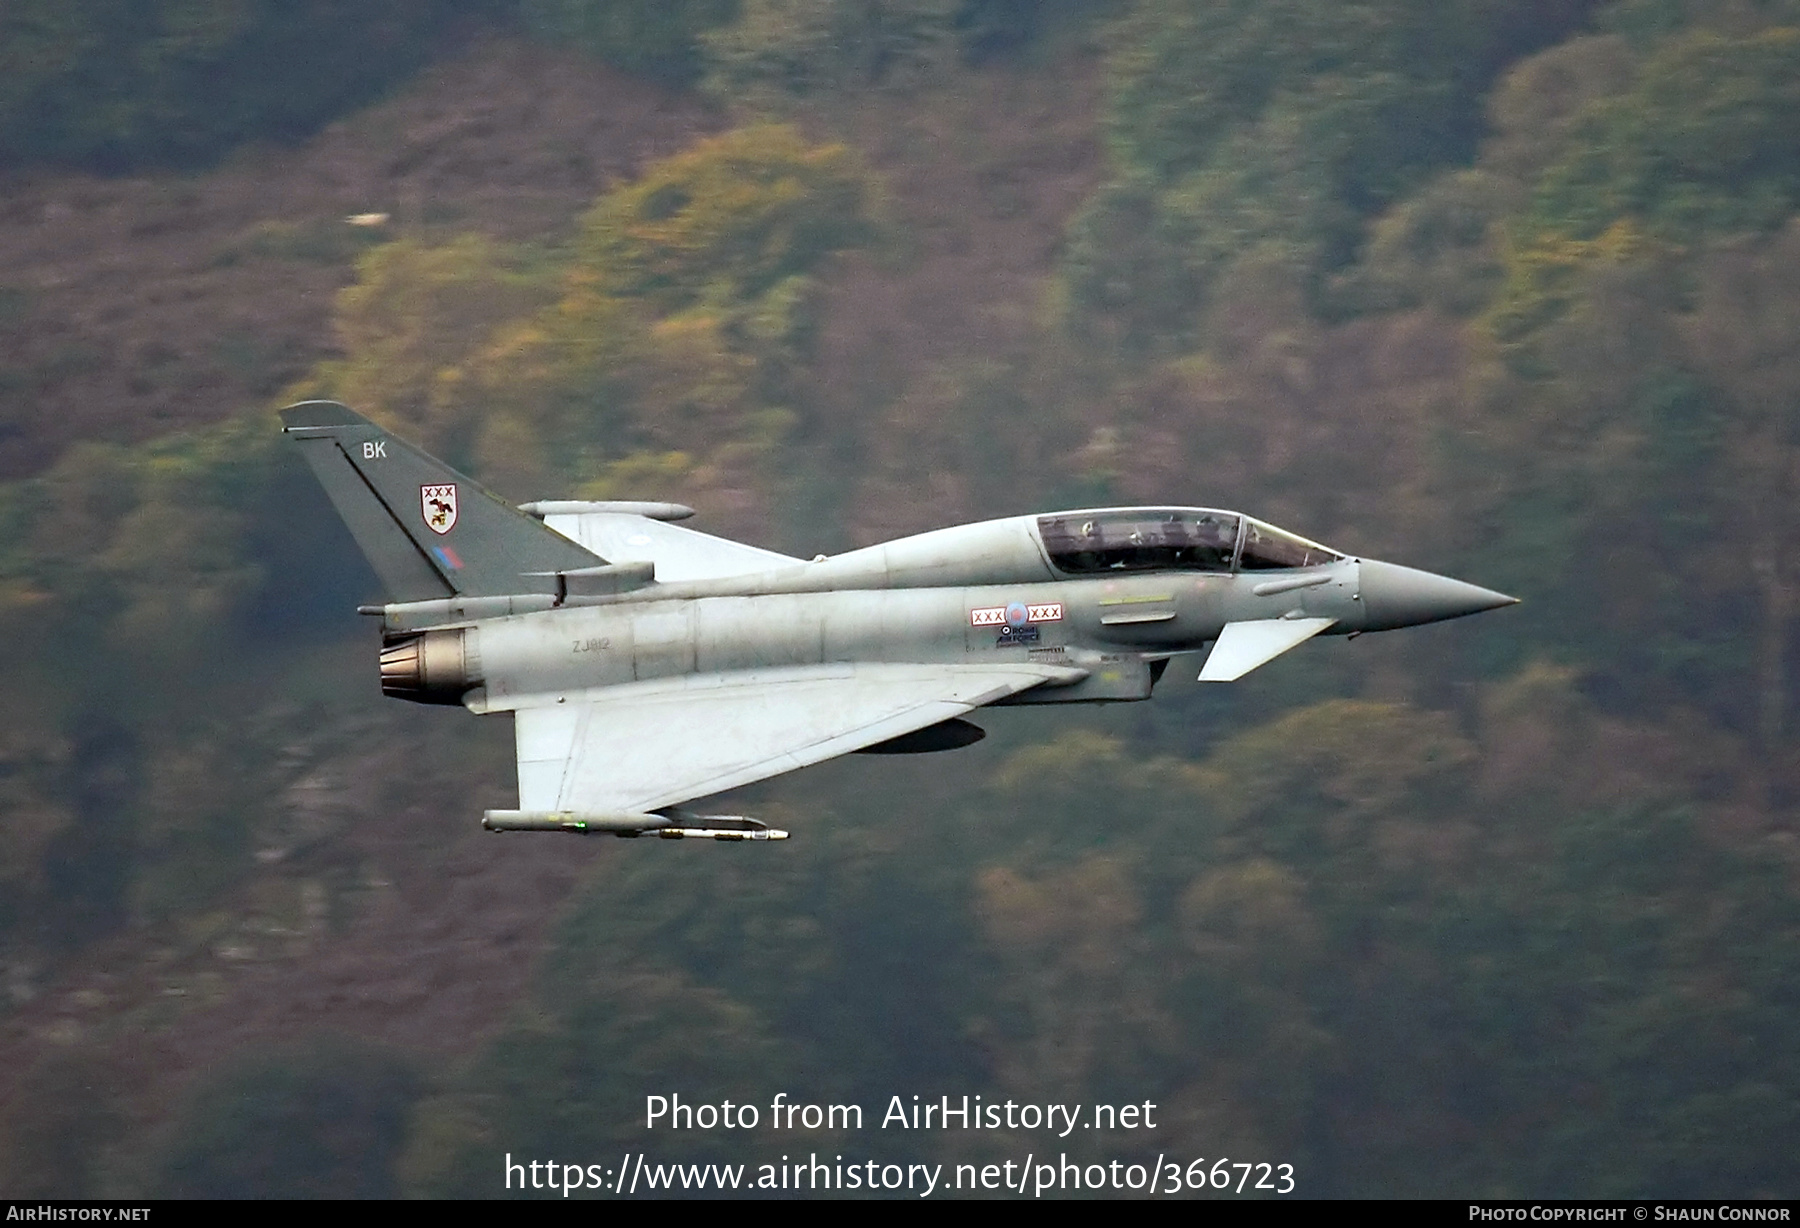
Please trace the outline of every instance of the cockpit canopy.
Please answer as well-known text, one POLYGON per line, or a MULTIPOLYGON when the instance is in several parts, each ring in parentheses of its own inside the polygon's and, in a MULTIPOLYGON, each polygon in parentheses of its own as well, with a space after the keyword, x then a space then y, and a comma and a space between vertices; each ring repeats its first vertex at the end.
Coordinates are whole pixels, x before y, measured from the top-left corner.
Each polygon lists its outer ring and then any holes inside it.
POLYGON ((1216 572, 1289 569, 1314 566, 1338 560, 1342 556, 1314 542, 1237 513, 1205 509, 1139 508, 1059 513, 1038 517, 1038 530, 1051 562, 1061 572, 1080 575, 1161 570, 1216 572))

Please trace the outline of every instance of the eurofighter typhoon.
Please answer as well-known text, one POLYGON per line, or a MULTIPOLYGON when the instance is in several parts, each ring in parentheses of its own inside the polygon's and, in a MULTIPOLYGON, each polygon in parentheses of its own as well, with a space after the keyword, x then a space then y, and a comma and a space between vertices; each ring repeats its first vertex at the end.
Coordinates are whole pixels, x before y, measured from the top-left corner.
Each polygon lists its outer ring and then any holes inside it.
POLYGON ((693 511, 670 503, 545 501, 514 506, 338 403, 311 400, 285 409, 281 417, 392 599, 362 612, 382 616, 381 690, 392 698, 514 715, 519 809, 486 811, 488 829, 767 840, 787 835, 745 816, 691 814, 683 804, 851 752, 912 753, 966 746, 985 734, 963 716, 982 706, 1146 700, 1174 656, 1208 650, 1200 680, 1229 683, 1314 636, 1396 629, 1513 605, 1515 598, 1428 572, 1342 554, 1236 511, 1185 507, 1102 508, 1013 517, 944 528, 810 562, 676 526, 693 511))

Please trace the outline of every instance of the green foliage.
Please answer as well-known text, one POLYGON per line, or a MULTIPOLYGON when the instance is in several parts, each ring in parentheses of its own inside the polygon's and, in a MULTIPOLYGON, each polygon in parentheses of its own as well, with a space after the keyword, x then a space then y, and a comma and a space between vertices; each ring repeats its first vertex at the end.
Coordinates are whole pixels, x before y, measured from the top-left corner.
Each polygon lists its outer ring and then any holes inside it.
MULTIPOLYGON (((558 994, 564 1008, 553 1016, 509 1029, 493 1046, 473 1079, 474 1096, 450 1097, 431 1106, 434 1112, 462 1113, 458 1136, 446 1139, 448 1154, 418 1172, 416 1192, 432 1196, 490 1197, 507 1153, 529 1159, 553 1156, 563 1162, 616 1153, 643 1139, 646 1090, 666 1073, 678 1071, 679 1086, 669 1086, 691 1105, 703 1094, 742 1103, 759 1101, 769 1080, 783 1080, 782 1053, 752 1012, 715 990, 693 986, 678 974, 590 961, 581 980, 558 994)), ((735 1149, 716 1136, 683 1148, 684 1162, 729 1159, 735 1149)))
POLYGON ((1778 1088, 1794 1076, 1792 1063, 1762 1051, 1773 1022, 1764 1012, 1775 1000, 1747 987, 1792 967, 1762 935, 1791 932, 1796 920, 1791 892, 1766 893, 1773 865, 1726 855, 1701 838, 1690 815, 1652 806, 1558 815, 1553 850, 1536 875, 1508 876, 1474 885, 1464 895, 1460 920, 1443 923, 1454 942, 1496 946, 1453 988, 1450 1011, 1465 1018, 1480 1050, 1521 1056, 1510 1085, 1483 1079, 1481 1089, 1500 1117, 1524 1118, 1575 1100, 1590 1107, 1556 1120, 1557 1145, 1539 1151, 1509 1177, 1514 1189, 1622 1193, 1652 1190, 1692 1197, 1709 1188, 1774 1189, 1791 1179, 1792 1163, 1757 1142, 1763 1130, 1793 1128, 1793 1099, 1778 1088), (1641 1077, 1651 1069, 1670 1076, 1655 1092, 1641 1077), (1522 911, 1521 892, 1536 893, 1536 908, 1522 911), (1743 894, 1720 890, 1730 880, 1743 894))
MULTIPOLYGON (((762 1105, 763 1130, 752 1137, 772 1145, 771 1158, 796 1135, 769 1132, 766 1103, 776 1089, 801 1102, 862 1103, 868 1113, 900 1086, 954 1084, 982 1073, 959 1024, 957 998, 980 973, 984 956, 969 943, 970 917, 962 874, 945 866, 936 852, 957 836, 957 822, 924 796, 947 793, 928 784, 877 818, 853 795, 821 797, 817 837, 777 864, 687 855, 705 850, 664 845, 671 858, 607 857, 562 921, 522 1018, 467 1067, 445 1098, 462 1124, 443 1144, 446 1159, 420 1164, 420 1192, 475 1194, 486 1191, 505 1151, 538 1155, 612 1154, 642 1140, 646 1094, 676 1092, 690 1105, 704 1096, 762 1105)), ((718 1131, 684 1139, 684 1159, 742 1161, 744 1136, 718 1131)), ((842 1148, 857 1136, 807 1131, 807 1146, 842 1148)), ((916 782, 918 774, 901 768, 894 776, 916 782)))
POLYGON ((482 407, 469 397, 470 366, 487 351, 498 329, 545 304, 555 293, 555 273, 525 250, 508 248, 476 235, 464 235, 435 248, 407 238, 374 248, 356 262, 357 282, 340 293, 333 322, 344 359, 323 363, 313 377, 318 390, 393 421, 423 445, 457 464, 468 464, 482 407))
POLYGON ((807 96, 916 80, 952 53, 959 0, 743 0, 742 15, 736 23, 709 32, 703 39, 709 67, 708 90, 723 98, 764 104, 784 96, 807 96))
POLYGON ((1645 42, 1699 28, 1713 28, 1722 32, 1740 34, 1771 25, 1791 26, 1800 24, 1800 5, 1791 0, 1614 0, 1598 14, 1598 23, 1602 28, 1626 35, 1637 41, 1645 42))
MULTIPOLYGON (((1525 71, 1507 93, 1501 114, 1512 129, 1496 161, 1528 176, 1529 198, 1505 224, 1505 277, 1487 319, 1516 362, 1533 363, 1541 332, 1571 308, 1575 286, 1589 267, 1641 257, 1656 250, 1676 256, 1727 234, 1774 231, 1800 204, 1800 162, 1787 135, 1788 119, 1800 102, 1800 28, 1773 28, 1734 39, 1703 29, 1664 40, 1617 91, 1570 98, 1560 109, 1531 105, 1539 113, 1526 118, 1516 101, 1548 74, 1525 71)), ((1592 39, 1588 51, 1615 61, 1616 48, 1592 39)))
POLYGON ((627 70, 660 78, 675 84, 689 84, 700 72, 699 40, 704 33, 730 21, 737 15, 741 0, 518 0, 524 27, 534 36, 558 46, 573 46, 627 70))
MULTIPOLYGON (((1168 1145, 1290 1154, 1316 1194, 1442 1194, 1459 1190, 1642 1195, 1782 1189, 1795 1170, 1785 1145, 1800 1068, 1781 1047, 1783 1003, 1800 990, 1800 964, 1785 953, 1800 930, 1800 899, 1775 859, 1726 850, 1669 791, 1683 788, 1667 755, 1661 780, 1625 784, 1598 748, 1623 734, 1597 716, 1562 673, 1538 667, 1489 690, 1469 736, 1453 732, 1446 714, 1366 701, 1316 704, 1222 742, 1198 763, 1138 755, 1117 739, 1072 731, 980 766, 961 760, 815 774, 799 787, 813 835, 779 864, 730 862, 683 846, 652 862, 635 847, 598 865, 545 964, 527 1018, 491 1046, 431 1108, 432 1137, 450 1148, 419 1192, 478 1193, 506 1150, 538 1156, 612 1154, 639 1137, 646 1089, 760 1104, 775 1092, 878 1110, 897 1089, 979 1086, 988 1099, 1155 1100, 1168 1145)), ((693 1135, 684 1156, 739 1162, 797 1144, 765 1126, 758 1133, 693 1135)), ((897 1140, 908 1158, 966 1158, 1016 1143, 933 1133, 897 1140)), ((847 1153, 855 1136, 807 1134, 800 1146, 847 1153)))
MULTIPOLYGON (((1755 576, 1742 557, 1703 549, 1702 543, 1744 533, 1737 493, 1752 479, 1729 450, 1764 425, 1732 398, 1715 356, 1695 344, 1698 329, 1731 328, 1725 303, 1702 301, 1696 314, 1683 313, 1681 285, 1655 260, 1598 263, 1566 274, 1566 298, 1546 313, 1528 345, 1488 394, 1511 411, 1465 453, 1447 456, 1448 472, 1460 476, 1471 521, 1487 526, 1477 556, 1501 586, 1516 581, 1529 596, 1521 617, 1531 626, 1557 626, 1565 660, 1583 662, 1615 702, 1640 708, 1685 697, 1742 728, 1751 723, 1746 683, 1753 659, 1746 629, 1755 576), (1501 491, 1476 497, 1480 484, 1501 475, 1501 491)), ((1758 455, 1781 454, 1773 436, 1764 435, 1758 455)), ((1764 517, 1764 533, 1785 533, 1764 517)), ((1781 550, 1767 537, 1759 553, 1781 550)))
POLYGON ((873 241, 880 225, 878 189, 858 158, 842 145, 812 145, 790 126, 760 125, 728 132, 651 166, 640 179, 603 196, 585 216, 571 251, 559 267, 545 253, 505 249, 471 235, 435 249, 404 241, 375 249, 359 262, 359 283, 341 294, 336 319, 346 358, 322 365, 305 391, 338 396, 396 424, 428 447, 529 495, 554 487, 597 496, 632 478, 645 481, 638 498, 740 481, 788 426, 788 374, 808 349, 815 274, 834 253, 873 241))
POLYGON ((1298 0, 1277 4, 1196 4, 1175 0, 1139 4, 1119 26, 1110 66, 1113 90, 1110 120, 1121 163, 1146 170, 1156 181, 1167 182, 1205 166, 1234 127, 1255 121, 1287 85, 1358 57, 1358 39, 1377 36, 1365 6, 1312 6, 1298 0))
POLYGON ((1493 132, 1482 151, 1481 165, 1509 183, 1508 213, 1519 210, 1521 194, 1561 152, 1572 126, 1593 106, 1630 89, 1638 74, 1639 58, 1627 40, 1611 35, 1578 37, 1549 48, 1508 68, 1488 96, 1487 109, 1493 132))
POLYGON ((978 60, 1019 53, 1060 33, 1089 25, 1119 8, 1118 0, 676 0, 518 0, 523 26, 533 36, 560 46, 574 46, 627 70, 686 86, 705 74, 709 89, 727 103, 780 106, 787 99, 916 82, 959 55, 978 60))
POLYGON ((1736 40, 1703 31, 1671 41, 1645 61, 1635 86, 1624 95, 1596 102, 1576 123, 1559 158, 1540 176, 1525 224, 1530 232, 1590 240, 1622 219, 1633 219, 1656 237, 1683 244, 1710 234, 1769 229, 1783 221, 1800 201, 1800 158, 1789 139, 1791 118, 1800 103, 1800 29, 1781 28, 1736 40))
POLYGON ((348 3, 343 0, 192 0, 174 5, 141 0, 17 0, 0 12, 0 159, 70 162, 109 170, 156 163, 200 163, 247 139, 294 140, 363 101, 423 63, 444 20, 456 12, 489 8, 450 0, 381 0, 377 3, 348 3))
POLYGON ((1190 0, 1142 0, 1116 30, 1108 67, 1112 90, 1109 123, 1120 161, 1167 182, 1206 165, 1224 140, 1241 125, 1256 123, 1273 105, 1327 115, 1347 106, 1353 115, 1320 121, 1324 136, 1356 142, 1365 158, 1349 173, 1382 178, 1468 150, 1477 134, 1482 94, 1494 73, 1511 60, 1580 26, 1589 5, 1520 0, 1445 5, 1412 0, 1360 0, 1345 4, 1320 4, 1313 0, 1207 3, 1190 0), (1362 131, 1363 118, 1352 116, 1370 104, 1404 128, 1362 131))
POLYGON ((1535 357, 1534 343, 1542 339, 1545 329, 1563 319, 1580 297, 1582 288, 1592 277, 1602 275, 1605 266, 1619 266, 1646 254, 1643 234, 1628 220, 1621 220, 1591 241, 1541 233, 1524 238, 1510 238, 1504 253, 1503 279, 1485 319, 1495 338, 1509 348, 1521 370, 1528 370, 1535 357))
POLYGON ((211 1078, 194 1094, 160 1165, 157 1195, 176 1198, 382 1198, 396 1195, 395 1171, 411 1109, 421 1083, 409 1060, 367 1045, 324 1039, 293 1051, 249 1058, 211 1078))
POLYGON ((1484 221, 1452 246, 1410 231, 1439 207, 1427 189, 1380 220, 1362 264, 1339 284, 1362 301, 1400 305, 1423 300, 1465 312, 1480 305, 1480 334, 1502 359, 1477 386, 1478 408, 1443 458, 1451 486, 1463 491, 1461 519, 1486 526, 1477 557, 1506 586, 1507 557, 1534 561, 1514 574, 1530 599, 1523 620, 1561 627, 1570 659, 1588 663, 1592 684, 1617 704, 1694 703, 1774 744, 1787 711, 1787 518, 1762 510, 1786 506, 1790 426, 1783 408, 1794 382, 1777 354, 1792 341, 1791 314, 1772 268, 1789 260, 1791 216, 1800 204, 1800 167, 1785 129, 1795 106, 1800 30, 1781 24, 1783 6, 1628 5, 1612 8, 1604 25, 1631 35, 1578 38, 1517 65, 1494 91, 1490 109, 1498 132, 1465 182, 1487 187, 1487 202, 1464 216, 1484 221), (1492 289, 1488 301, 1417 293, 1438 278, 1434 267, 1480 274, 1492 289), (1732 570, 1694 544, 1730 533, 1758 543, 1751 563, 1732 570), (1408 251, 1424 239, 1425 261, 1408 251))
POLYGON ((963 0, 957 16, 958 33, 967 59, 978 64, 1002 56, 1018 57, 1046 44, 1054 47, 1062 36, 1085 36, 1095 24, 1115 16, 1124 6, 1124 0, 963 0))
POLYGON ((601 199, 585 218, 575 253, 579 268, 609 294, 641 300, 661 316, 715 304, 735 307, 746 319, 771 310, 776 320, 762 330, 785 337, 792 327, 784 310, 770 302, 792 278, 804 276, 827 255, 871 240, 874 189, 857 156, 844 145, 811 145, 792 126, 758 125, 707 140, 648 169, 642 177, 601 199))
POLYGON ((1368 243, 1356 265, 1348 271, 1335 293, 1357 312, 1406 309, 1427 304, 1460 317, 1478 312, 1492 300, 1504 272, 1496 255, 1494 232, 1503 215, 1510 185, 1498 176, 1477 169, 1450 173, 1432 181, 1377 219, 1370 229, 1368 243))
POLYGON ((1066 273, 1077 318, 1095 317, 1103 333, 1130 349, 1191 347, 1212 290, 1230 260, 1258 245, 1274 245, 1308 273, 1315 301, 1323 303, 1323 277, 1350 263, 1370 217, 1397 201, 1433 168, 1471 153, 1480 130, 1480 111, 1487 83, 1510 59, 1579 25, 1584 5, 1469 3, 1451 7, 1400 0, 1324 5, 1305 0, 1270 3, 1198 3, 1193 0, 1144 0, 1116 27, 1110 52, 1108 128, 1118 174, 1074 223, 1066 273))
POLYGON ((196 437, 165 440, 135 451, 99 445, 74 449, 43 478, 4 489, 0 510, 12 529, 0 558, 0 626, 18 651, 11 682, 16 708, 0 725, 0 784, 15 822, 0 872, 8 903, 0 913, 0 948, 66 950, 132 923, 151 923, 205 906, 233 888, 251 866, 252 833, 283 808, 278 746, 291 745, 294 732, 280 720, 246 714, 267 704, 255 684, 267 685, 282 653, 251 669, 243 663, 275 644, 297 647, 362 597, 363 574, 346 569, 348 539, 329 540, 324 552, 303 524, 332 515, 310 475, 283 452, 272 420, 253 415, 196 437))

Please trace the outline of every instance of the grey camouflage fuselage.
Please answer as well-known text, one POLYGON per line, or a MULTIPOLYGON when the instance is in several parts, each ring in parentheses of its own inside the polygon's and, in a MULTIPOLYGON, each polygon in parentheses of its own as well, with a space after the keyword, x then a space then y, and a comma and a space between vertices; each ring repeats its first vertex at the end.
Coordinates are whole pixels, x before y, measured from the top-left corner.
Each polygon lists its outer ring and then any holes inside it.
POLYGON ((381 689, 395 698, 516 714, 521 809, 487 814, 489 827, 776 838, 752 819, 676 817, 675 805, 853 750, 904 752, 949 749, 982 736, 961 714, 988 705, 1144 700, 1174 656, 1206 651, 1201 680, 1232 681, 1318 634, 1351 635, 1453 618, 1512 603, 1513 598, 1431 573, 1341 554, 1240 513, 1192 506, 1082 509, 953 526, 808 562, 668 524, 693 513, 674 504, 549 502, 513 508, 472 481, 338 404, 309 401, 283 412, 292 435, 394 600, 363 612, 382 616, 381 689))
MULTIPOLYGON (((386 607, 386 627, 395 636, 428 629, 460 639, 468 662, 460 677, 444 677, 432 696, 481 711, 502 710, 518 695, 583 690, 687 674, 854 661, 955 663, 1018 657, 1075 666, 1089 675, 1064 687, 1044 686, 1008 699, 1006 703, 1118 701, 1148 698, 1157 664, 1177 654, 1202 651, 1231 623, 1286 619, 1332 620, 1321 634, 1340 635, 1416 624, 1507 603, 1496 594, 1393 565, 1342 557, 1306 569, 1254 572, 1161 570, 1059 579, 1037 534, 1037 517, 1025 516, 954 527, 759 574, 663 585, 602 597, 533 595, 505 600, 516 614, 481 599, 386 607), (1021 607, 1028 612, 1021 626, 991 620, 978 625, 975 613, 1021 607)), ((1072 518, 1123 513, 1154 516, 1211 509, 1144 509, 1063 512, 1072 518)))

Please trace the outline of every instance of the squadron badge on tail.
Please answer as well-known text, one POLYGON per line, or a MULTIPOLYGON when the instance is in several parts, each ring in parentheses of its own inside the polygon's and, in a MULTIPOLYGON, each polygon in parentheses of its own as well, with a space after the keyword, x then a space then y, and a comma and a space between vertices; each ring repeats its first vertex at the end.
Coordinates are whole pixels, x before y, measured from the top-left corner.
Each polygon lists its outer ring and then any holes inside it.
POLYGON ((453 484, 421 486, 420 490, 423 515, 427 526, 434 532, 440 535, 448 534, 454 527, 457 521, 457 486, 453 484))

